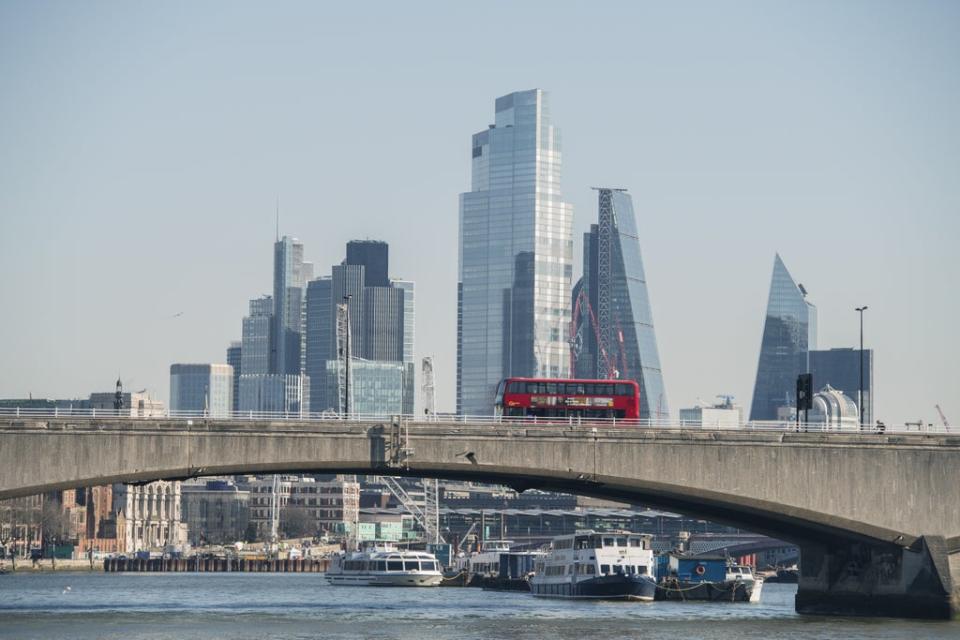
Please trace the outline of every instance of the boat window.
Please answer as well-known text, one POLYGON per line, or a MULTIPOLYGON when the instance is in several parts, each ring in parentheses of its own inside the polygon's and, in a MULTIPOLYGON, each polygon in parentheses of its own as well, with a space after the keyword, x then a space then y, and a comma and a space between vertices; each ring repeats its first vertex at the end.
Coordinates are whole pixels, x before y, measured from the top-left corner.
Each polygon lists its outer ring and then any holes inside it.
POLYGON ((607 537, 603 538, 603 546, 606 547, 610 547, 615 546, 615 539, 611 537, 607 537))
POLYGON ((640 565, 642 566, 638 566, 638 572, 637 570, 638 575, 645 575, 648 573, 648 569, 646 566, 640 565))
POLYGON ((636 538, 630 538, 629 541, 629 546, 632 547, 641 547, 642 545, 642 539, 636 538))
POLYGON ((624 537, 621 537, 617 538, 617 546, 622 547, 626 547, 627 545, 627 539, 624 537))
POLYGON ((406 561, 403 563, 405 571, 414 571, 419 570, 419 563, 416 561, 406 561))
POLYGON ((421 563, 422 570, 427 571, 436 571, 436 563, 432 561, 425 561, 421 563))
POLYGON ((389 571, 403 571, 403 561, 390 561, 387 563, 389 571))
POLYGON ((586 565, 586 573, 590 575, 594 575, 596 571, 596 570, 595 566, 591 564, 592 565, 586 565))
POLYGON ((603 564, 602 566, 601 564, 600 570, 601 574, 606 575, 610 573, 610 565, 603 564))
POLYGON ((624 567, 621 565, 615 565, 613 566, 614 574, 621 575, 624 573, 624 567))

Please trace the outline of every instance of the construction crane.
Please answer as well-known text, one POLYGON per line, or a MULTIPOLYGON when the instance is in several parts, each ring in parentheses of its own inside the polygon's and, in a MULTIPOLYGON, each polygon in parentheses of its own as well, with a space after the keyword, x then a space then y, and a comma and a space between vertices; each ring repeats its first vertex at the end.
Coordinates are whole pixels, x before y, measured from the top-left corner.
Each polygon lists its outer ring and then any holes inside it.
POLYGON ((575 370, 575 360, 580 350, 577 339, 582 326, 578 321, 584 308, 595 336, 597 346, 600 352, 600 361, 603 366, 606 380, 618 377, 616 360, 612 360, 602 345, 599 324, 588 299, 583 290, 581 290, 575 302, 570 329, 570 356, 571 360, 570 367, 572 376, 575 370))
POLYGON ((950 425, 939 404, 935 404, 935 408, 940 418, 942 424, 945 428, 949 428, 950 425))

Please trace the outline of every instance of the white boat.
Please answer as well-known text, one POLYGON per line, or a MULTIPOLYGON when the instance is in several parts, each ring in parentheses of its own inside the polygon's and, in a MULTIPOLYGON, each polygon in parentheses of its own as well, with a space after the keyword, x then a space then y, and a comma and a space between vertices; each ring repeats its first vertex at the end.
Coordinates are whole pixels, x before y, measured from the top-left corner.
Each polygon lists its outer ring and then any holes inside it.
POLYGON ((400 551, 392 545, 379 543, 367 547, 358 552, 341 552, 331 557, 326 577, 331 585, 352 586, 382 586, 427 587, 438 586, 443 579, 439 563, 434 555, 421 551, 400 551))
POLYGON ((534 576, 530 580, 531 593, 538 597, 581 599, 611 599, 653 601, 656 593, 656 583, 653 577, 654 558, 650 545, 651 535, 625 532, 600 533, 590 530, 554 538, 549 552, 536 563, 534 576))
POLYGON ((485 578, 493 578, 499 576, 500 566, 500 558, 503 553, 508 553, 514 542, 507 540, 487 540, 482 543, 480 550, 462 558, 458 564, 462 570, 466 570, 468 583, 485 578))

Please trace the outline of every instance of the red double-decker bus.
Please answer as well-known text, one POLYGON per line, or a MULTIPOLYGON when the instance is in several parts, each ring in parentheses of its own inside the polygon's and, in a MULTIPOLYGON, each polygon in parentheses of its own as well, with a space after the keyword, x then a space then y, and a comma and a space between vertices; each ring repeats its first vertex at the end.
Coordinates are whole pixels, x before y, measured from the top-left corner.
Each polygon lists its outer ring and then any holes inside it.
POLYGON ((539 379, 529 378, 507 378, 498 385, 495 406, 496 416, 520 417, 608 419, 638 420, 640 411, 639 392, 638 384, 632 380, 539 379))

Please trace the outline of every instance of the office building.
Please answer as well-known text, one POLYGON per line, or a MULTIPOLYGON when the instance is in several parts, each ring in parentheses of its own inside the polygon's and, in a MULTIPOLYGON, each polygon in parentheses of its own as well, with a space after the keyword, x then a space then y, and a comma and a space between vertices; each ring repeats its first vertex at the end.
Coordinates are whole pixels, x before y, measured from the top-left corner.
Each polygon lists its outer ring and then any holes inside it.
POLYGON ((642 259, 637 223, 630 195, 620 189, 600 188, 598 192, 598 220, 584 236, 584 275, 574 288, 572 313, 574 325, 573 348, 573 369, 576 377, 590 379, 629 379, 637 381, 640 389, 640 418, 646 420, 669 419, 669 411, 654 328, 653 317, 642 259))
POLYGON ((264 374, 242 374, 239 381, 240 397, 238 408, 241 413, 245 412, 283 414, 299 414, 309 412, 310 379, 306 376, 298 375, 264 374))
POLYGON ((390 287, 388 266, 389 262, 389 248, 387 243, 382 241, 362 240, 354 240, 347 243, 345 264, 352 265, 362 265, 364 269, 364 287, 390 287))
POLYGON ((233 369, 233 396, 232 411, 237 411, 239 406, 239 377, 242 373, 242 341, 232 341, 228 347, 226 356, 227 362, 233 369))
POLYGON ((817 308, 806 299, 806 290, 795 282, 777 253, 774 263, 750 415, 750 421, 777 420, 780 407, 796 407, 796 387, 798 375, 809 371, 808 353, 817 347, 817 308))
MULTIPOLYGON (((307 476, 284 475, 280 478, 278 495, 281 535, 285 524, 296 512, 305 517, 308 524, 308 535, 347 535, 359 518, 359 486, 357 482, 338 479, 323 481, 307 476)), ((251 529, 255 529, 259 539, 269 539, 272 524, 271 513, 273 494, 273 480, 271 476, 258 479, 250 479, 239 484, 240 489, 250 491, 250 517, 251 529)))
POLYGON ((312 265, 303 261, 303 244, 295 238, 285 236, 274 244, 273 334, 271 374, 299 375, 301 371, 301 357, 304 290, 307 281, 312 275, 312 265))
POLYGON ((682 408, 679 412, 679 418, 682 426, 691 426, 716 429, 721 428, 737 428, 743 424, 743 412, 741 407, 733 403, 733 396, 721 396, 722 401, 711 405, 703 404, 690 408, 682 408))
POLYGON ((241 365, 240 370, 242 375, 266 374, 271 373, 272 333, 274 301, 271 296, 265 295, 249 301, 249 315, 243 318, 242 327, 241 356, 241 365))
POLYGON ((551 122, 548 95, 538 88, 504 95, 495 101, 495 123, 472 137, 471 190, 460 195, 459 226, 457 381, 457 412, 461 414, 488 415, 492 413, 496 386, 502 378, 509 376, 567 377, 569 370, 567 331, 570 319, 569 300, 572 272, 572 207, 562 200, 560 132, 551 122))
POLYGON ((316 279, 307 284, 306 353, 306 373, 311 382, 311 412, 333 411, 339 413, 345 411, 343 357, 337 346, 336 310, 338 305, 347 304, 350 318, 352 375, 354 404, 351 413, 371 413, 379 415, 410 414, 414 413, 414 354, 415 288, 412 282, 389 278, 388 250, 386 243, 374 241, 354 241, 348 244, 348 260, 332 267, 330 276, 316 279), (368 265, 376 271, 372 278, 367 275, 368 265))
POLYGON ((206 544, 227 544, 246 539, 250 520, 250 491, 240 489, 231 479, 199 479, 182 482, 181 491, 181 521, 186 524, 190 544, 196 546, 206 544))
POLYGON ((234 380, 233 367, 227 364, 173 364, 170 368, 170 410, 174 412, 178 411, 199 413, 213 417, 229 417, 233 410, 234 402, 233 396, 234 380))
MULTIPOLYGON (((820 388, 828 385, 857 401, 860 387, 860 350, 852 348, 836 348, 827 350, 814 350, 809 352, 809 370, 813 377, 814 388, 820 388)), ((873 349, 864 349, 863 354, 863 393, 862 410, 864 425, 872 425, 874 421, 873 406, 873 349)))

